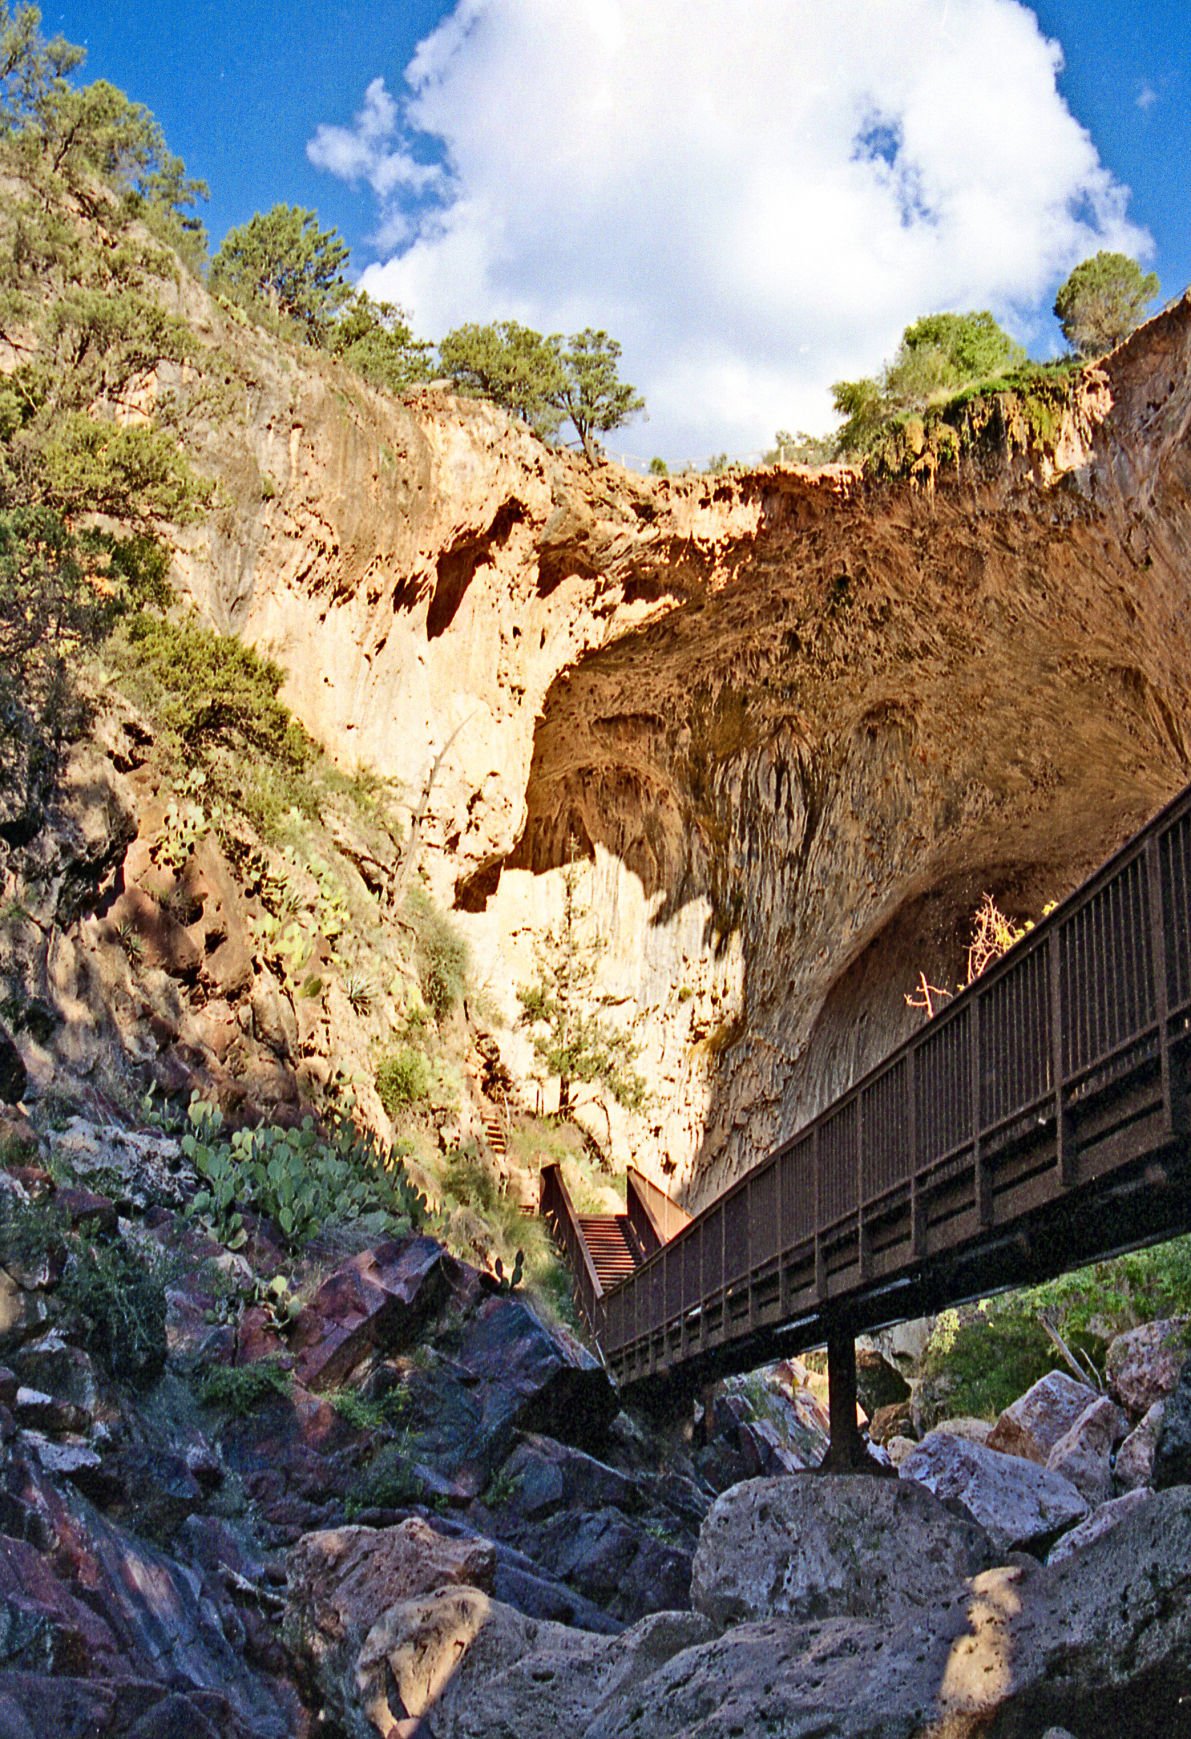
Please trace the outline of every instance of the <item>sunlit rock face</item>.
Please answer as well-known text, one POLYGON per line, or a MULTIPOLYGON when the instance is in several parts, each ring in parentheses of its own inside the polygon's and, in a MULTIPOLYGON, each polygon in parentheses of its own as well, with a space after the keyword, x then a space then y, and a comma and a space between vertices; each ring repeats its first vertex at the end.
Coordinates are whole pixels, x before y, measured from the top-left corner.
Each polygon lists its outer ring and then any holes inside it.
MULTIPOLYGON (((592 1111, 595 1135, 697 1203, 708 1199, 888 1049, 918 1017, 903 1002, 919 971, 954 979, 969 917, 985 889, 1020 916, 1062 894, 1187 779, 1191 660, 1191 303, 1182 301, 1084 376, 1062 425, 1024 451, 967 459, 921 484, 867 484, 845 469, 647 481, 612 468, 591 472, 488 407, 427 391, 402 408, 322 367, 286 371, 263 350, 240 457, 224 442, 207 457, 225 477, 225 509, 182 557, 190 588, 212 618, 273 649, 290 671, 286 698, 342 763, 367 762, 398 779, 412 808, 442 750, 429 799, 424 868, 473 940, 478 977, 508 1024, 548 928, 559 920, 563 867, 577 854, 608 1014, 633 1028, 653 1099, 644 1117, 592 1111)), ((501 1042, 512 1065, 529 1078, 530 1046, 511 1025, 501 1042)))

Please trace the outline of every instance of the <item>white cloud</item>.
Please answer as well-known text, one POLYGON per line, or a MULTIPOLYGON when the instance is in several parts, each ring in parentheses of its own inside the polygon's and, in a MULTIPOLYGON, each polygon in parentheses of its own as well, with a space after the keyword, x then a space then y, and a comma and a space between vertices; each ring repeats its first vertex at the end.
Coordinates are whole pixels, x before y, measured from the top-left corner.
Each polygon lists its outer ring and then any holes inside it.
POLYGON ((1135 105, 1145 113, 1159 101, 1158 92, 1147 82, 1143 82, 1135 98, 1135 105))
POLYGON ((934 309, 990 306, 1024 338, 1038 337, 1058 277, 1099 246, 1145 253, 1149 238, 1126 221, 1127 190, 1115 182, 1055 88, 1062 53, 1017 0, 649 0, 464 0, 416 50, 400 105, 376 79, 352 128, 320 127, 309 149, 313 162, 375 189, 394 253, 363 274, 369 292, 403 304, 431 336, 467 319, 515 317, 546 331, 603 325, 624 343, 623 372, 647 394, 652 422, 619 435, 627 449, 677 460, 761 448, 778 426, 820 429, 831 423, 829 383, 877 368, 911 318, 934 309), (421 139, 445 164, 433 172, 413 159, 411 140, 421 139))
POLYGON ((399 207, 400 194, 422 195, 444 187, 441 167, 416 161, 402 137, 398 107, 380 76, 367 85, 363 106, 357 113, 350 128, 322 123, 306 147, 310 163, 350 183, 365 181, 376 195, 382 212, 374 243, 382 252, 410 238, 413 228, 399 207))

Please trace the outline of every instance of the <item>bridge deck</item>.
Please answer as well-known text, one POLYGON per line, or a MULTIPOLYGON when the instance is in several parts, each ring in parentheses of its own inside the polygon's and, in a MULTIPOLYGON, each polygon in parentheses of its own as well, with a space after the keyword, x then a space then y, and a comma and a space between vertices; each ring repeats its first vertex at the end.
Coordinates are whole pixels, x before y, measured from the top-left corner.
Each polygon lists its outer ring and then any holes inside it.
POLYGON ((691 1381, 824 1341, 841 1330, 871 1327, 1062 1270, 1191 1226, 1191 1149, 1186 1112, 1191 1044, 1191 786, 996 965, 866 1077, 677 1233, 657 1240, 643 1264, 611 1290, 579 1286, 581 1301, 613 1374, 626 1386, 668 1374, 691 1381))

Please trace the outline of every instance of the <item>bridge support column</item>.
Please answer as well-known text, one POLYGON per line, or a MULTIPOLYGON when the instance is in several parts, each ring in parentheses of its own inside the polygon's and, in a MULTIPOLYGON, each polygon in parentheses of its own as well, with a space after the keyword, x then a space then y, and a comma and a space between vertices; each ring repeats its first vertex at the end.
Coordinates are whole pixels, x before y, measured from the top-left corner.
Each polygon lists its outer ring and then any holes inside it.
POLYGON ((857 1394, 854 1326, 845 1319, 828 1328, 828 1364, 830 1443, 818 1472, 863 1473, 896 1476, 896 1470, 880 1463, 869 1453, 857 1423, 857 1394))
POLYGON ((827 1342, 830 1428, 830 1445, 819 1470, 839 1472, 858 1471, 869 1461, 856 1419, 857 1400, 854 1332, 850 1322, 842 1321, 830 1327, 827 1342))

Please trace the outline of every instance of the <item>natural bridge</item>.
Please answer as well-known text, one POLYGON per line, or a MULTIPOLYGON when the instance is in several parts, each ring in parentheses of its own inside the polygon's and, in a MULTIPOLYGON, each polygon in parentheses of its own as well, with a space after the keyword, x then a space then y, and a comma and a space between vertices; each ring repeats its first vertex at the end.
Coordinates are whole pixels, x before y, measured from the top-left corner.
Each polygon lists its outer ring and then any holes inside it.
POLYGON ((862 1451, 855 1425, 854 1334, 1058 1273, 1187 1230, 1191 1223, 1191 1155, 1186 1108, 1191 1037, 1191 792, 1190 786, 1081 887, 914 1036, 693 1220, 639 1174, 630 1173, 624 1216, 577 1217, 556 1165, 543 1170, 542 1209, 573 1266, 577 1301, 621 1386, 681 1388, 827 1342, 834 1465, 851 1465, 862 1451))

